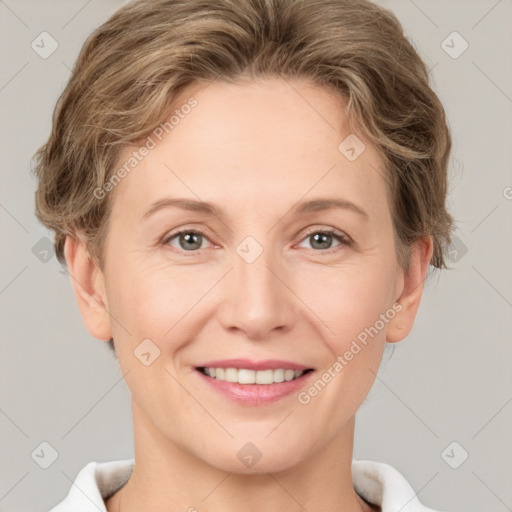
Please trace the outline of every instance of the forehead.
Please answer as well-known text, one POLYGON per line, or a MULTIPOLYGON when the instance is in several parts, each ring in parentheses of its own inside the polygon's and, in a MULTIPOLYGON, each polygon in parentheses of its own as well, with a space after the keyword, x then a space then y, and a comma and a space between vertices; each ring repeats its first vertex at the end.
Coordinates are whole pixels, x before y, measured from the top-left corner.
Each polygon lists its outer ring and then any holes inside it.
MULTIPOLYGON (((135 166, 115 189, 116 203, 129 203, 131 211, 143 214, 149 203, 167 196, 186 197, 228 205, 238 205, 246 209, 265 208, 269 204, 282 205, 287 202, 297 202, 301 197, 340 193, 372 208, 381 200, 386 187, 381 156, 373 145, 351 131, 344 118, 344 100, 330 89, 302 80, 273 78, 249 82, 237 83, 216 82, 196 84, 184 90, 177 99, 165 123, 156 128, 144 142, 150 149, 143 158, 138 158, 135 166), (355 148, 357 158, 346 151, 355 148)), ((126 164, 140 146, 122 149, 116 167, 126 164)))

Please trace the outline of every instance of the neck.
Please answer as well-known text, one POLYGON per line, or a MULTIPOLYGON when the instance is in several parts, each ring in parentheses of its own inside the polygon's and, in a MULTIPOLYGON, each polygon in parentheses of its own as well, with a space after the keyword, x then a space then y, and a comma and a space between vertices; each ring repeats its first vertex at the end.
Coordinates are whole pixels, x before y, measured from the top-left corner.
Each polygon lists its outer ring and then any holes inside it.
POLYGON ((106 502, 108 512, 136 512, 144 509, 159 512, 171 510, 183 510, 191 512, 203 512, 212 511, 232 512, 243 510, 247 512, 265 511, 310 512, 328 510, 348 512, 377 511, 381 509, 365 502, 353 489, 351 467, 355 418, 351 419, 335 437, 311 456, 285 469, 245 474, 224 471, 211 465, 168 439, 164 439, 137 407, 132 403, 134 419, 135 463, 132 475, 126 484, 106 502))

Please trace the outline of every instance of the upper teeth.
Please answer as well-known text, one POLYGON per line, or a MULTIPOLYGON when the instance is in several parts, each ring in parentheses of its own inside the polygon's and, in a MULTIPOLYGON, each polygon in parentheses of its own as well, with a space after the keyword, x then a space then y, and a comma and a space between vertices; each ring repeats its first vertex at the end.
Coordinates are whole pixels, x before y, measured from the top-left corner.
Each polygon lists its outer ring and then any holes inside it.
POLYGON ((257 371, 247 369, 225 368, 221 368, 205 367, 203 373, 211 377, 228 382, 235 382, 241 384, 266 384, 279 383, 292 380, 301 376, 305 371, 296 371, 289 369, 272 369, 257 371))

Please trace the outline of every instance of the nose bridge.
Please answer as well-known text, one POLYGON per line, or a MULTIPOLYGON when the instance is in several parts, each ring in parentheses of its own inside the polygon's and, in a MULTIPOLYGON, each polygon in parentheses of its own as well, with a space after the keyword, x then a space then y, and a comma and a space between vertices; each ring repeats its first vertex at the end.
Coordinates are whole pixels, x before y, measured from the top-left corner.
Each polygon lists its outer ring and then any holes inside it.
POLYGON ((222 318, 225 328, 237 328, 244 331, 249 338, 264 338, 269 336, 272 330, 286 328, 291 323, 292 307, 291 302, 292 296, 283 283, 283 276, 279 276, 281 265, 278 257, 272 249, 267 237, 262 243, 253 236, 248 236, 238 244, 233 255, 232 264, 233 268, 229 275, 222 318))

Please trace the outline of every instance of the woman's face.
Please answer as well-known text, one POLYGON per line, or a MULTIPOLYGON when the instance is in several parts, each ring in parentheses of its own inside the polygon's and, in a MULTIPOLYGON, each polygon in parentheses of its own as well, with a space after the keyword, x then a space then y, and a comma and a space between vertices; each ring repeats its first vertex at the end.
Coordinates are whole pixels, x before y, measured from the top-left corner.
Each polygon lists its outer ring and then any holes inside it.
POLYGON ((244 456, 262 454, 254 470, 282 470, 314 455, 347 427, 374 382, 389 331, 401 316, 395 303, 403 289, 403 275, 397 264, 383 165, 376 148, 359 136, 359 140, 345 127, 342 102, 325 89, 300 81, 275 79, 241 85, 216 83, 188 88, 171 127, 153 133, 146 157, 136 148, 125 148, 115 169, 120 168, 138 151, 137 162, 116 187, 106 249, 104 274, 105 302, 110 314, 104 314, 113 335, 121 369, 132 394, 135 428, 164 447, 168 441, 212 465, 228 471, 252 472, 244 456), (282 379, 286 374, 267 370, 295 368, 313 369, 296 380, 269 385, 235 384, 220 380, 232 374, 239 378, 282 379), (196 369, 202 366, 249 368, 256 362, 265 373, 221 371, 217 381, 196 369), (164 204, 178 198, 192 207, 164 204), (338 206, 323 207, 318 201, 339 201, 338 206))

